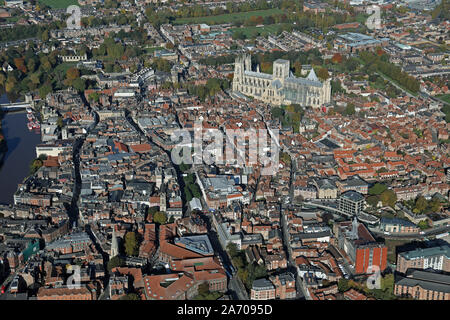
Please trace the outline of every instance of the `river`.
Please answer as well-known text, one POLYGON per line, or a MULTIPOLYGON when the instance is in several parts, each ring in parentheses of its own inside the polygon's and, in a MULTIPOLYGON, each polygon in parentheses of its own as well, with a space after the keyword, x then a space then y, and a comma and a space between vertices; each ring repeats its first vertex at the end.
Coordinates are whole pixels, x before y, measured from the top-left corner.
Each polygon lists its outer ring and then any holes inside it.
MULTIPOLYGON (((29 131, 27 127, 28 120, 27 119, 26 111, 12 112, 5 113, 2 122, 2 129, 7 145, 8 149, 4 159, 3 164, 0 168, 0 204, 13 204, 13 197, 18 185, 29 175, 31 161, 36 158, 35 146, 41 142, 41 135, 34 130, 29 131)), ((0 99, 0 103, 8 103, 8 97, 4 94, 0 99)))

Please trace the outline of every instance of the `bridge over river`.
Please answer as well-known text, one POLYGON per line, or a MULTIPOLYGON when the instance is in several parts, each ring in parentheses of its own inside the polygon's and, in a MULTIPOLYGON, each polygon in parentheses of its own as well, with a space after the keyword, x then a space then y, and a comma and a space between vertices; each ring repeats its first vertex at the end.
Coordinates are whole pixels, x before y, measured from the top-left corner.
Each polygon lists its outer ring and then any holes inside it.
POLYGON ((12 111, 19 110, 27 108, 32 108, 32 105, 28 102, 16 102, 14 103, 8 103, 0 104, 0 109, 6 111, 12 111))

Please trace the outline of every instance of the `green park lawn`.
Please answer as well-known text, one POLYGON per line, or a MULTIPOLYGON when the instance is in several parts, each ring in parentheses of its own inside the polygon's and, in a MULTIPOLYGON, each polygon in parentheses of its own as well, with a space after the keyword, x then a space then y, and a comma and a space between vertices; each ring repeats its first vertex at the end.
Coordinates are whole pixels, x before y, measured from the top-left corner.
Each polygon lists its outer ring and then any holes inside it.
POLYGON ((78 0, 42 0, 38 1, 52 8, 58 8, 56 9, 66 8, 70 6, 71 5, 79 5, 78 0))
POLYGON ((280 27, 284 25, 285 24, 281 23, 279 24, 275 24, 259 27, 254 26, 250 26, 238 28, 234 28, 230 29, 231 33, 232 33, 238 30, 242 31, 244 35, 248 38, 250 38, 257 32, 258 32, 260 36, 266 36, 270 34, 276 34, 280 27))
POLYGON ((67 70, 72 67, 76 67, 77 63, 78 62, 64 62, 60 64, 55 68, 55 72, 61 72, 65 74, 66 74, 67 70))
POLYGON ((387 260, 392 263, 396 263, 397 256, 396 255, 396 248, 397 246, 401 246, 411 242, 411 240, 402 240, 386 239, 385 242, 385 244, 388 250, 387 256, 387 260))
POLYGON ((211 24, 232 23, 236 21, 242 21, 248 19, 253 16, 263 16, 261 17, 269 16, 275 14, 279 14, 284 13, 284 11, 275 7, 274 9, 260 10, 245 12, 226 14, 214 16, 195 17, 183 18, 179 18, 174 21, 174 24, 191 24, 200 23, 211 24))
POLYGON ((450 103, 450 94, 445 94, 443 95, 439 95, 436 97, 448 103, 450 103))
POLYGON ((146 49, 145 47, 145 52, 149 54, 154 54, 152 53, 158 50, 162 50, 166 48, 160 47, 147 47, 146 49))

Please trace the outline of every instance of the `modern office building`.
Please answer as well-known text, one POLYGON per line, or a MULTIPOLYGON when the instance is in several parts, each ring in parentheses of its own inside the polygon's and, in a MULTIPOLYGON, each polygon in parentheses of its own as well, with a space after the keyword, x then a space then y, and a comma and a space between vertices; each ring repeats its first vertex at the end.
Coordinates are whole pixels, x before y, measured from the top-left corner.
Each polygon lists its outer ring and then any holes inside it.
POLYGON ((360 213, 363 209, 364 203, 364 198, 360 193, 353 191, 348 191, 344 193, 339 197, 338 209, 350 215, 356 215, 360 213))

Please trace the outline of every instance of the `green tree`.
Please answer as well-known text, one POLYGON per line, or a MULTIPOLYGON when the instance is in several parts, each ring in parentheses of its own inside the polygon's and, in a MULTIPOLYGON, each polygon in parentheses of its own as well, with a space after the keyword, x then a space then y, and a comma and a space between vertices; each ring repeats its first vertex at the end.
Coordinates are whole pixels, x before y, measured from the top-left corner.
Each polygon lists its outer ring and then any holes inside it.
POLYGON ((441 208, 441 204, 439 200, 440 199, 433 198, 435 199, 432 199, 429 203, 429 207, 431 212, 439 212, 441 208))
POLYGON ((45 99, 48 94, 52 91, 52 86, 49 84, 47 83, 43 85, 39 88, 39 96, 43 99, 45 99))
POLYGON ((44 42, 47 42, 49 39, 49 34, 48 30, 44 30, 46 31, 42 32, 41 36, 41 40, 44 42))
POLYGON ((242 40, 246 39, 246 37, 245 33, 241 30, 237 29, 239 30, 235 30, 232 34, 232 39, 235 40, 242 40))
POLYGON ((85 80, 81 78, 78 78, 73 81, 72 86, 79 92, 83 92, 86 88, 86 82, 85 80))
POLYGON ((382 201, 383 205, 389 205, 390 207, 394 207, 397 200, 397 197, 394 191, 392 190, 385 190, 380 196, 380 200, 382 201))
POLYGON ((121 257, 117 256, 116 256, 114 257, 113 257, 108 261, 107 266, 108 271, 111 272, 112 269, 116 267, 121 267, 125 266, 125 262, 121 257))
POLYGON ((271 109, 272 117, 275 118, 279 118, 283 116, 284 112, 284 110, 282 108, 278 107, 274 107, 271 109))
POLYGON ((341 83, 339 80, 334 80, 336 81, 331 81, 332 94, 333 93, 342 93, 346 91, 342 88, 341 83))
POLYGON ((139 296, 135 293, 129 293, 124 296, 119 299, 121 300, 141 300, 139 296))
POLYGON ((66 72, 66 84, 70 86, 74 81, 74 80, 79 78, 80 77, 80 73, 79 69, 75 68, 69 68, 66 72))
POLYGON ((63 126, 63 120, 61 116, 59 116, 57 120, 57 125, 59 129, 60 127, 60 130, 63 126))
POLYGON ((370 196, 369 196, 366 200, 368 204, 374 207, 376 207, 379 201, 379 197, 374 195, 370 196))
POLYGON ((5 84, 6 80, 7 79, 5 74, 2 72, 0 72, 0 85, 3 86, 5 84))
POLYGON ((138 238, 135 232, 127 232, 127 234, 125 236, 125 245, 124 243, 125 248, 125 252, 127 256, 137 256, 139 253, 139 247, 138 238))
POLYGON ((40 83, 40 75, 37 71, 36 73, 32 73, 29 77, 32 83, 36 85, 39 85, 40 83))
POLYGON ((424 230, 430 228, 429 224, 427 220, 423 220, 421 221, 416 225, 422 230, 424 230))
POLYGON ((383 184, 379 183, 376 183, 375 185, 370 188, 369 189, 369 194, 372 195, 379 195, 385 191, 386 189, 387 191, 387 186, 383 184))
POLYGON ((382 167, 375 172, 380 173, 388 172, 388 170, 384 167, 382 167))
POLYGON ((345 116, 346 115, 351 115, 355 114, 356 110, 355 112, 355 105, 351 103, 347 104, 347 105, 344 111, 345 116))
POLYGON ((98 102, 100 97, 98 93, 99 92, 93 92, 91 93, 90 93, 88 97, 89 101, 94 102, 98 102))
POLYGON ((329 74, 327 69, 325 68, 320 68, 317 73, 317 77, 323 80, 325 80, 329 78, 329 74))
POLYGON ((187 184, 184 188, 184 190, 186 201, 188 201, 188 202, 192 200, 193 197, 189 187, 187 184))
POLYGON ((156 223, 161 224, 165 224, 167 221, 167 216, 165 212, 159 211, 153 215, 153 221, 156 223))
POLYGON ((419 196, 416 200, 415 204, 415 208, 419 213, 423 213, 427 207, 428 206, 428 202, 427 201, 423 196, 419 196))
POLYGON ((153 60, 152 67, 152 68, 157 70, 169 73, 171 71, 172 65, 170 62, 164 59, 160 58, 156 58, 153 60))
POLYGON ((349 281, 347 279, 343 278, 340 278, 338 282, 338 289, 340 293, 345 292, 350 289, 349 281))
POLYGON ((30 165, 30 174, 33 174, 37 172, 39 168, 43 166, 43 159, 42 159, 36 158, 38 159, 34 159, 30 165))
POLYGON ((232 242, 230 242, 229 244, 228 242, 227 248, 226 246, 228 253, 229 253, 231 257, 233 257, 237 256, 238 252, 238 250, 236 244, 232 242))
POLYGON ((153 221, 154 214, 157 212, 158 212, 158 207, 154 206, 155 207, 149 207, 147 210, 147 218, 145 218, 149 221, 153 221))

